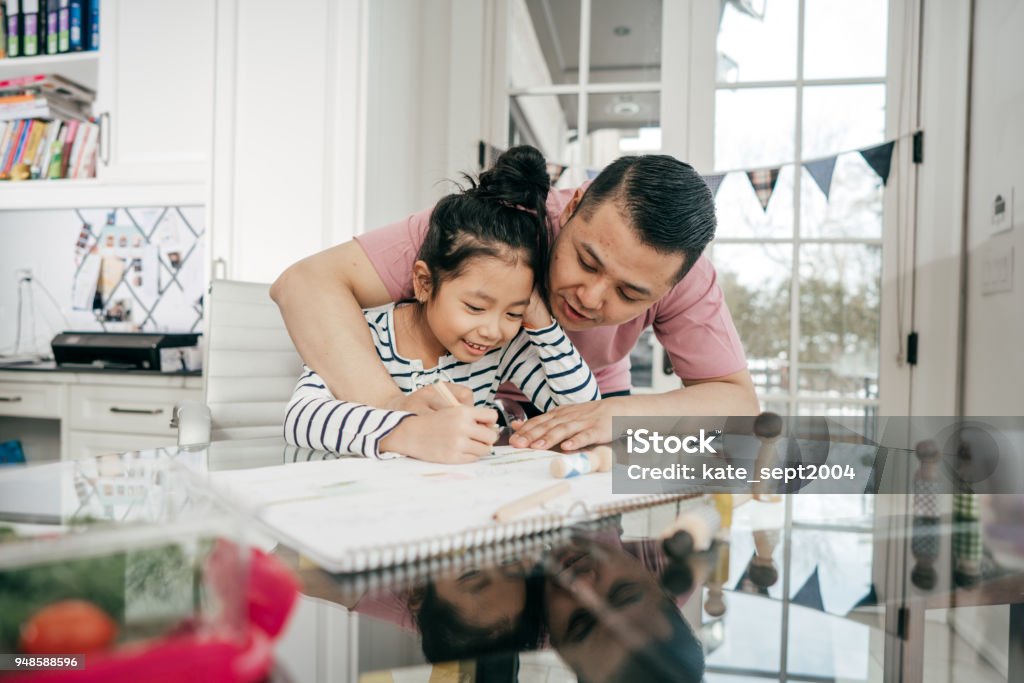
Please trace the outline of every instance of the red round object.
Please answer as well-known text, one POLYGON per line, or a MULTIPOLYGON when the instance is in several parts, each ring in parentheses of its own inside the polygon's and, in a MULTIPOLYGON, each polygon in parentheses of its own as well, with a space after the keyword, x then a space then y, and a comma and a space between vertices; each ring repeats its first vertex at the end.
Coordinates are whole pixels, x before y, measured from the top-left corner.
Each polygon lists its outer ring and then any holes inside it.
POLYGON ((24 654, 38 655, 51 654, 85 654, 106 650, 117 637, 117 625, 104 611, 92 603, 82 600, 64 600, 50 605, 36 612, 21 628, 19 647, 24 654))

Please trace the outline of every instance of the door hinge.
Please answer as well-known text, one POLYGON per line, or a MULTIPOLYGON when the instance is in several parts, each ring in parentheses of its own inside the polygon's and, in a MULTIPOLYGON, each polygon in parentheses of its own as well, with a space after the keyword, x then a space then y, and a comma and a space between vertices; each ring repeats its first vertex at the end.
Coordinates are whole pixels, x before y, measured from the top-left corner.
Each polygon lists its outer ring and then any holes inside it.
POLYGON ((923 131, 919 130, 913 134, 912 143, 912 163, 919 164, 923 163, 923 131))
POLYGON ((897 637, 905 641, 909 640, 909 620, 910 616, 908 608, 904 607, 900 607, 897 616, 897 637))
POLYGON ((909 334, 907 340, 907 349, 906 360, 909 365, 916 365, 918 358, 918 334, 916 331, 909 334))

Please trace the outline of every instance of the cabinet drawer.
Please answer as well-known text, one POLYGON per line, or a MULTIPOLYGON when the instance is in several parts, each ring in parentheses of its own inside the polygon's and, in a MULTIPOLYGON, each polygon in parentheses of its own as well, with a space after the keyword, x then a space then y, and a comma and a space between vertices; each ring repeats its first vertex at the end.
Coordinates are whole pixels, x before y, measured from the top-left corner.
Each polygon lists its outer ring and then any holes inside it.
POLYGON ((202 392, 192 390, 165 388, 83 386, 72 386, 70 398, 70 426, 72 430, 85 430, 95 432, 109 432, 127 434, 144 434, 173 436, 177 433, 169 425, 174 405, 179 401, 188 399, 199 400, 202 392))
POLYGON ((67 457, 71 459, 79 459, 114 453, 121 453, 161 447, 175 447, 175 437, 162 436, 141 436, 126 434, 114 434, 73 431, 69 434, 68 450, 67 457))
POLYGON ((60 385, 35 383, 6 382, 0 382, 0 415, 5 416, 37 417, 44 418, 61 418, 62 414, 61 406, 64 387, 60 385))

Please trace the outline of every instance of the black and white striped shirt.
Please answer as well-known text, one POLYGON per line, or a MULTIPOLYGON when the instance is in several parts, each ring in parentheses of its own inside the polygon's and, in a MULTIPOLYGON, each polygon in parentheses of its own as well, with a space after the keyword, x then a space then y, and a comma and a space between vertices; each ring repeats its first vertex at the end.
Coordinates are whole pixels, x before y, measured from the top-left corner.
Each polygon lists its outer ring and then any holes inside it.
MULTIPOLYGON (((600 390, 589 368, 557 323, 538 330, 522 329, 506 346, 495 348, 473 363, 462 362, 450 355, 441 356, 435 368, 424 369, 421 361, 406 359, 399 355, 394 339, 394 304, 386 307, 364 311, 379 358, 403 392, 407 393, 439 381, 449 381, 471 389, 475 406, 491 406, 500 384, 511 381, 539 410, 546 411, 554 406, 600 399, 600 390)), ((394 457, 379 450, 379 442, 411 413, 381 409, 336 399, 314 371, 304 366, 286 413, 283 437, 292 445, 339 453, 354 453, 375 458, 394 457)))

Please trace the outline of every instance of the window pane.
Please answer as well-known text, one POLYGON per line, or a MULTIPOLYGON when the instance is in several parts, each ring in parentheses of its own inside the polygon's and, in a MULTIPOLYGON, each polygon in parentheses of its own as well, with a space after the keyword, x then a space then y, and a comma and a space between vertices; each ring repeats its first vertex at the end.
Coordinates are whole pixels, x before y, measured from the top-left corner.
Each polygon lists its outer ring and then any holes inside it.
POLYGON ((770 80, 795 80, 798 24, 797 15, 798 4, 796 0, 778 0, 743 3, 727 2, 723 0, 717 45, 717 82, 746 82, 770 80))
POLYGON ((792 162, 794 158, 795 88, 766 88, 742 90, 718 90, 716 95, 715 142, 715 167, 722 170, 755 168, 792 162))
POLYGON ((800 250, 800 360, 799 391, 809 398, 816 396, 835 398, 878 398, 881 248, 873 245, 803 245, 800 250))
MULTIPOLYGON (((630 353, 630 366, 631 382, 634 389, 641 388, 650 388, 653 383, 653 355, 654 351, 653 342, 653 330, 648 329, 643 332, 630 353)), ((661 352, 660 346, 657 351, 661 352)))
POLYGON ((880 436, 877 432, 877 420, 875 420, 878 410, 876 405, 847 404, 817 401, 810 399, 805 400, 801 399, 797 404, 797 414, 803 416, 819 416, 843 418, 843 423, 852 427, 856 425, 858 420, 862 420, 857 432, 870 439, 877 440, 880 436))
POLYGON ((806 0, 805 12, 804 78, 808 79, 827 78, 883 76, 886 70, 887 0, 806 0))
POLYGON ((823 86, 809 87, 804 90, 803 113, 803 159, 812 159, 835 154, 842 151, 864 148, 880 143, 885 139, 885 110, 886 94, 884 85, 859 85, 855 86, 823 86))
POLYGON ((716 210, 718 221, 716 236, 734 238, 787 238, 793 235, 793 165, 788 165, 781 168, 773 193, 767 206, 767 211, 763 209, 748 177, 744 172, 729 173, 723 180, 716 196, 716 210))
POLYGON ((870 627, 843 617, 871 590, 871 534, 810 530, 794 530, 792 534, 791 599, 801 593, 806 605, 790 603, 787 669, 788 673, 821 678, 825 680, 868 681, 871 655, 870 627))
POLYGON ((772 412, 784 417, 789 414, 789 404, 784 400, 761 400, 761 410, 767 412, 772 412))
POLYGON ((575 187, 585 179, 583 162, 580 157, 576 126, 577 95, 536 95, 532 96, 518 96, 511 98, 508 145, 529 144, 538 148, 548 161, 568 168, 555 183, 555 187, 575 187))
MULTIPOLYGON (((816 525, 826 524, 832 526, 860 527, 869 530, 873 527, 875 495, 869 494, 843 494, 811 495, 801 494, 792 497, 793 505, 793 519, 795 524, 805 523, 816 525)), ((869 560, 873 552, 870 548, 863 553, 869 560)))
POLYGON ((661 152, 660 103, 660 93, 654 92, 635 93, 589 94, 588 126, 589 140, 589 157, 586 162, 589 169, 598 170, 625 154, 638 154, 661 152))
POLYGON ((792 249, 789 245, 769 244, 758 245, 734 244, 714 244, 712 256, 718 275, 718 279, 746 352, 749 368, 759 395, 773 395, 787 392, 789 383, 790 284, 792 249))
POLYGON ((802 168, 801 203, 801 232, 804 236, 815 237, 880 238, 882 233, 882 186, 878 176, 857 153, 840 155, 834 168, 829 198, 827 199, 808 171, 802 168))
POLYGON ((590 66, 589 81, 593 83, 629 83, 647 81, 661 81, 662 0, 632 0, 625 2, 618 0, 593 0, 591 12, 590 43, 590 66))
POLYGON ((509 83, 512 88, 529 86, 574 83, 578 82, 580 22, 580 0, 514 0, 510 4, 510 26, 508 60, 509 83))

